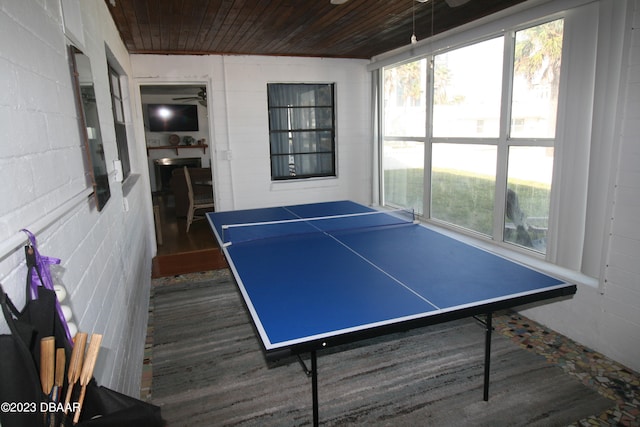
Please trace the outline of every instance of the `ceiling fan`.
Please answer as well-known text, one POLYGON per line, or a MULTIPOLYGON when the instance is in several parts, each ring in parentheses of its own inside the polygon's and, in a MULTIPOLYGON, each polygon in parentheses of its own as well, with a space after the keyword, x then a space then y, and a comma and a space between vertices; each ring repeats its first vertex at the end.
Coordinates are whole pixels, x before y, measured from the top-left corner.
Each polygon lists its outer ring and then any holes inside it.
MULTIPOLYGON (((457 7, 462 5, 466 3, 471 0, 445 0, 447 4, 451 7, 457 7)), ((349 0, 330 0, 331 4, 337 5, 346 3, 349 0)), ((424 3, 430 0, 415 0, 422 3, 424 3)))
POLYGON ((183 97, 171 98, 175 101, 198 101, 198 103, 205 107, 207 107, 207 98, 206 87, 201 87, 199 92, 194 96, 183 97))

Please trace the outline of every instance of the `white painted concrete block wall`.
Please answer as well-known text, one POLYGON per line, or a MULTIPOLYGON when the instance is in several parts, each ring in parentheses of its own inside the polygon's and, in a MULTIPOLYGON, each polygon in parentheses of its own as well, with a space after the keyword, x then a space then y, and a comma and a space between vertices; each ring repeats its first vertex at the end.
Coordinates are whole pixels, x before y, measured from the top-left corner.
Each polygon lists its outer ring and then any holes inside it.
POLYGON ((371 203, 372 151, 370 120, 370 75, 366 70, 367 61, 334 59, 244 56, 187 56, 175 57, 148 55, 132 55, 132 66, 138 84, 156 84, 164 82, 209 82, 209 123, 211 134, 211 153, 218 210, 223 210, 340 199, 351 199, 365 203, 371 203), (267 82, 301 83, 318 82, 336 83, 336 112, 337 178, 282 182, 272 182, 270 174, 267 99, 267 82))
POLYGON ((640 372, 640 138, 640 30, 640 0, 630 1, 630 9, 633 13, 633 24, 627 29, 629 45, 623 64, 624 68, 620 90, 621 126, 617 134, 620 152, 613 156, 611 170, 616 173, 611 191, 614 193, 609 237, 605 239, 604 285, 601 290, 584 286, 579 287, 578 292, 571 300, 527 310, 524 314, 635 370, 640 372))
POLYGON ((606 282, 604 292, 606 303, 603 307, 604 327, 602 333, 606 336, 621 336, 626 338, 612 346, 611 352, 616 358, 625 356, 632 361, 634 369, 640 370, 640 28, 640 1, 636 1, 630 39, 630 48, 627 58, 626 80, 621 91, 625 97, 622 101, 623 115, 620 133, 620 154, 618 162, 613 211, 609 241, 608 260, 605 270, 606 282))
MULTIPOLYGON (((0 80, 4 83, 0 95, 0 125, 3 139, 0 146, 0 240, 9 239, 86 188, 82 145, 80 139, 74 97, 68 65, 60 0, 23 1, 9 0, 0 3, 0 80)), ((152 217, 144 174, 137 182, 129 182, 127 192, 129 211, 124 213, 122 184, 110 182, 112 196, 101 213, 84 201, 37 235, 41 254, 62 259, 61 265, 52 268, 54 278, 67 288, 73 313, 80 330, 105 334, 95 373, 97 382, 138 397, 146 331, 152 251, 150 234, 152 217)), ((82 22, 84 46, 79 46, 91 59, 107 165, 111 171, 117 155, 107 79, 105 42, 124 70, 130 69, 128 55, 113 24, 104 2, 77 2, 82 22)), ((19 248, 14 253, 0 254, 0 281, 12 299, 20 306, 24 303, 24 286, 26 275, 23 249, 19 248)), ((134 148, 132 155, 134 172, 146 169, 146 156, 139 165, 140 156, 134 148)))

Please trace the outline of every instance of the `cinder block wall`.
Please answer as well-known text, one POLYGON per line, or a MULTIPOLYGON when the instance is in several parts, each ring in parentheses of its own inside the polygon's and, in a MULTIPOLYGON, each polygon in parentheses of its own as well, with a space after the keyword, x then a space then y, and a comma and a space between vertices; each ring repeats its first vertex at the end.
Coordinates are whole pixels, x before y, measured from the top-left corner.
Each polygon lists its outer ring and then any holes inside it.
MULTIPOLYGON (((95 373, 98 383, 138 397, 146 329, 151 262, 155 247, 145 154, 138 152, 136 141, 130 140, 133 176, 123 183, 115 182, 114 175, 110 175, 111 198, 100 213, 87 199, 75 197, 86 188, 84 158, 67 55, 67 46, 72 41, 90 58, 94 80, 107 168, 112 173, 117 154, 107 73, 107 53, 129 75, 129 58, 103 1, 53 0, 26 1, 8 0, 0 3, 0 126, 2 137, 0 151, 0 242, 6 242, 16 238, 21 228, 30 228, 43 218, 51 219, 37 235, 41 254, 62 259, 61 264, 52 268, 54 279, 66 287, 75 322, 82 331, 105 334, 95 373), (55 213, 62 206, 68 207, 60 216, 55 213), (66 202, 75 199, 79 202, 70 206, 66 202), (63 6, 68 15, 63 21, 63 6)), ((0 255, 0 282, 19 308, 24 302, 24 286, 26 275, 23 249, 19 246, 0 255)), ((6 327, 2 320, 0 328, 4 334, 6 327)))
MULTIPOLYGON (((613 124, 615 141, 609 167, 611 172, 606 224, 602 266, 602 287, 598 289, 582 286, 571 300, 525 311, 525 314, 574 339, 637 371, 640 370, 640 262, 640 144, 638 137, 640 129, 640 34, 638 27, 640 20, 640 0, 634 0, 627 2, 615 2, 614 12, 618 14, 624 9, 624 41, 619 76, 613 76, 612 80, 619 78, 619 85, 612 89, 618 92, 614 107, 617 111, 617 122, 613 124)), ((603 162, 598 156, 593 162, 603 162)))

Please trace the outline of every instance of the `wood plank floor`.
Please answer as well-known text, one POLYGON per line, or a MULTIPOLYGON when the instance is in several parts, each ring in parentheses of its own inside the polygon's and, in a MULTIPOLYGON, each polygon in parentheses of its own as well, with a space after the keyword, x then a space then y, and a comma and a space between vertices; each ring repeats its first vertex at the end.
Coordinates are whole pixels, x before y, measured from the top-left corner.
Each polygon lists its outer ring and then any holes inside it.
POLYGON ((154 206, 158 206, 158 215, 160 219, 161 241, 158 237, 158 252, 153 261, 152 276, 154 278, 226 268, 227 265, 207 221, 203 219, 193 222, 187 234, 186 227, 186 218, 176 216, 175 209, 172 196, 158 194, 153 196, 154 206))

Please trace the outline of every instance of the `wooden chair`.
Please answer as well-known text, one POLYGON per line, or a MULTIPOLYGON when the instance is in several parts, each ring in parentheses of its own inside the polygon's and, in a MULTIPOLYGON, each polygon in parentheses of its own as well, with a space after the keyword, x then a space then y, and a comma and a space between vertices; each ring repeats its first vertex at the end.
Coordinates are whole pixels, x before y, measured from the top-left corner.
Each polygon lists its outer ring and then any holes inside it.
POLYGON ((200 194, 194 195, 193 186, 187 166, 184 166, 184 173, 188 192, 189 206, 187 214, 187 232, 188 234, 192 222, 198 219, 204 219, 204 216, 195 216, 196 211, 204 209, 210 209, 214 208, 214 203, 212 191, 207 194, 200 194))

